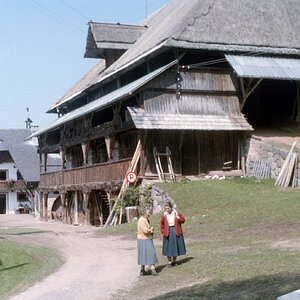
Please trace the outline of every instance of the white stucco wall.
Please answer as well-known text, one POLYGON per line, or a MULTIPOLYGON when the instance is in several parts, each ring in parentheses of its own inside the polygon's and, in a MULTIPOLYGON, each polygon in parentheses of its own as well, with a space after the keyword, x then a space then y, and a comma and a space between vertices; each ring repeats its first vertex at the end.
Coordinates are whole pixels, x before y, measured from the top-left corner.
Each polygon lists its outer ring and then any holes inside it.
POLYGON ((8 179, 10 179, 17 180, 17 168, 15 164, 16 163, 0 163, 0 170, 8 170, 8 179))
MULTIPOLYGON (((30 206, 30 202, 18 202, 17 199, 17 193, 22 191, 15 190, 17 191, 12 191, 6 190, 8 191, 0 191, 1 194, 6 194, 6 214, 15 214, 15 210, 19 205, 20 203, 25 204, 25 203, 30 206)), ((17 167, 15 163, 0 163, 0 170, 8 170, 7 179, 16 180, 17 180, 17 167)))

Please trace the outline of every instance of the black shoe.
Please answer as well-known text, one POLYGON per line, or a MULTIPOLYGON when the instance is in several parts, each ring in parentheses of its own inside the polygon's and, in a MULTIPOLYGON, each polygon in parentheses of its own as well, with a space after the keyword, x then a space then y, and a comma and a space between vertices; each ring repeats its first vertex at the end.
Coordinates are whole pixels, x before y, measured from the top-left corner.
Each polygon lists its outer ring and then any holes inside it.
POLYGON ((167 267, 170 268, 173 266, 172 263, 169 263, 167 267))
POLYGON ((177 266, 178 264, 176 262, 172 262, 172 266, 177 266))
POLYGON ((156 270, 151 270, 151 275, 156 276, 158 276, 158 272, 157 274, 156 270))
POLYGON ((147 274, 147 272, 145 270, 141 270, 140 272, 140 276, 148 275, 147 274))

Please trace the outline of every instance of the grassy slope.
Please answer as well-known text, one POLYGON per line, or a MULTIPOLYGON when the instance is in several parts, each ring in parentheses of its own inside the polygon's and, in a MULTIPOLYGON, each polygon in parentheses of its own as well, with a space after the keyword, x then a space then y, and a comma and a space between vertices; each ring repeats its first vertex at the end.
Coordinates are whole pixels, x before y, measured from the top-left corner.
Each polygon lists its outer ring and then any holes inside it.
MULTIPOLYGON (((183 226, 187 249, 187 255, 179 259, 179 265, 171 269, 165 268, 166 260, 161 254, 161 239, 159 229, 160 215, 151 216, 151 222, 156 228, 156 247, 159 260, 157 267, 159 273, 158 277, 147 276, 140 278, 131 291, 120 293, 115 298, 134 299, 143 299, 147 298, 162 299, 274 299, 278 296, 298 288, 300 284, 300 222, 299 218, 300 204, 300 191, 284 190, 274 187, 274 183, 271 179, 257 184, 254 179, 236 179, 221 181, 206 181, 182 183, 164 183, 159 186, 168 191, 176 201, 178 208, 186 218, 186 222, 183 226), (276 246, 279 241, 284 244, 297 243, 298 247, 280 247, 276 246)), ((128 237, 135 237, 136 224, 127 224, 108 229, 108 233, 124 234, 128 237)))
POLYGON ((58 268, 62 262, 61 258, 55 250, 48 248, 31 246, 26 244, 15 242, 8 239, 10 234, 31 234, 39 231, 28 229, 6 229, 0 228, 0 298, 10 295, 16 292, 20 291, 47 276, 58 268))

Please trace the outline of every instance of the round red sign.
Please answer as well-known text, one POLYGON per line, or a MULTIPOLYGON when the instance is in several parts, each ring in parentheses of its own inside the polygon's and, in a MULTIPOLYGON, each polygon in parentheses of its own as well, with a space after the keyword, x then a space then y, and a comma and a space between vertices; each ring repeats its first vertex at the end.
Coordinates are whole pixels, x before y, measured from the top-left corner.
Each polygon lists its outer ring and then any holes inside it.
POLYGON ((127 181, 130 183, 135 183, 137 180, 137 174, 134 172, 128 172, 126 176, 127 181))

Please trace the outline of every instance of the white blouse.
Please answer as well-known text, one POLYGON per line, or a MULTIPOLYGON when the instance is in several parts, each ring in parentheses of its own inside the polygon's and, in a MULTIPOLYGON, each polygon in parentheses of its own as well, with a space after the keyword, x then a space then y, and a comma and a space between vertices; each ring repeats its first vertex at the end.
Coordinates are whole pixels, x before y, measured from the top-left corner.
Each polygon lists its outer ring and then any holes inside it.
POLYGON ((175 220, 176 214, 175 210, 172 210, 171 214, 167 212, 165 213, 168 221, 168 225, 171 226, 175 226, 175 220))

